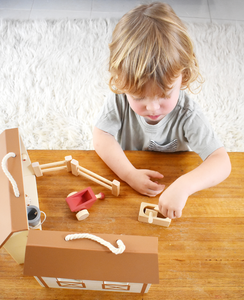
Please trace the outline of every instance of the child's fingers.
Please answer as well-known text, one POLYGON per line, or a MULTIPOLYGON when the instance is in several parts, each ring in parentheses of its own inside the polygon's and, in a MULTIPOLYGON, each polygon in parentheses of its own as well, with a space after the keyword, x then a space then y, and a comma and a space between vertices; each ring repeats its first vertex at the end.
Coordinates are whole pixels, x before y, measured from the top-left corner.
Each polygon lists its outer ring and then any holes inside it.
POLYGON ((165 185, 160 185, 156 183, 152 182, 151 182, 147 192, 148 196, 153 197, 157 195, 163 191, 165 187, 165 185))
POLYGON ((150 177, 155 178, 159 178, 159 179, 164 177, 164 175, 156 171, 154 171, 148 170, 147 175, 150 177))
POLYGON ((151 188, 149 189, 160 191, 160 190, 162 191, 165 187, 165 185, 163 184, 158 183, 158 181, 153 181, 152 182, 151 177, 148 182, 148 188, 151 188))
POLYGON ((182 210, 178 209, 177 210, 167 209, 168 208, 161 206, 159 203, 159 210, 163 216, 167 217, 171 219, 180 218, 182 215, 182 210))

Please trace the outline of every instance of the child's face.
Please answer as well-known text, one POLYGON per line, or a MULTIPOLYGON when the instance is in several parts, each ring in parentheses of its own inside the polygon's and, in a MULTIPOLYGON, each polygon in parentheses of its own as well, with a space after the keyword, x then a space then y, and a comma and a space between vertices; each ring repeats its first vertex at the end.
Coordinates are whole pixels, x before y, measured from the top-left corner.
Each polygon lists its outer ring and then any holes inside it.
POLYGON ((161 98, 157 96, 152 96, 150 82, 146 86, 145 93, 144 97, 140 98, 134 96, 130 94, 126 94, 129 104, 132 110, 139 115, 145 118, 146 122, 150 124, 157 124, 161 120, 174 109, 178 101, 182 79, 181 74, 174 83, 172 88, 169 92, 167 98, 161 98))

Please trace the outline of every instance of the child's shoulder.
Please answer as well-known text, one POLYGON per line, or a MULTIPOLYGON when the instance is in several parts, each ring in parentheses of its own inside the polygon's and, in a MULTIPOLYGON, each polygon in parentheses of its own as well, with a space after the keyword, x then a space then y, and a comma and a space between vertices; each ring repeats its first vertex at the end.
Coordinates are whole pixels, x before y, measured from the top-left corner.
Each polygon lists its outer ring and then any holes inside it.
POLYGON ((128 102, 126 100, 126 95, 124 94, 118 94, 114 93, 111 91, 110 91, 107 96, 107 100, 108 102, 112 102, 117 105, 121 105, 119 104, 124 103, 128 102))
POLYGON ((129 107, 129 103, 128 102, 125 94, 118 94, 111 92, 108 94, 107 101, 107 105, 114 108, 115 109, 121 109, 123 110, 129 107))
POLYGON ((179 100, 177 104, 178 108, 185 110, 183 111, 188 111, 189 113, 198 112, 202 112, 200 107, 197 102, 193 100, 193 99, 186 91, 182 90, 180 91, 179 100))

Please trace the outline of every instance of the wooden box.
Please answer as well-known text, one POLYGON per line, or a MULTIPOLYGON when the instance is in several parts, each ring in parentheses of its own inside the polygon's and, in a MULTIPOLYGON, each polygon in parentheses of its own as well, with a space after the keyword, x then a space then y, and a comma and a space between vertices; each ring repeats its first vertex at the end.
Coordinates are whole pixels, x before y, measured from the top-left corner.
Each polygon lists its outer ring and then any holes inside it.
POLYGON ((31 204, 32 204, 38 207, 38 200, 36 182, 36 178, 33 172, 28 154, 23 144, 17 128, 5 130, 0 136, 0 159, 1 163, 0 174, 0 180, 1 184, 0 193, 0 242, 0 247, 4 247, 16 261, 19 264, 24 263, 26 245, 29 227, 28 226, 26 203, 26 199, 31 199, 31 204), (8 158, 6 163, 6 167, 16 183, 19 191, 19 195, 17 198, 14 192, 13 187, 10 181, 7 177, 2 166, 3 161, 7 154, 13 153, 17 156, 8 158))
POLYGON ((126 248, 122 254, 115 255, 106 247, 92 240, 84 239, 66 241, 65 238, 70 232, 50 231, 31 231, 28 238, 24 268, 24 274, 34 276, 42 286, 50 288, 62 288, 88 290, 109 291, 116 291, 134 293, 147 293, 152 283, 159 283, 158 262, 158 238, 154 237, 148 237, 124 235, 104 234, 95 234, 115 246, 118 239, 122 240, 126 248))

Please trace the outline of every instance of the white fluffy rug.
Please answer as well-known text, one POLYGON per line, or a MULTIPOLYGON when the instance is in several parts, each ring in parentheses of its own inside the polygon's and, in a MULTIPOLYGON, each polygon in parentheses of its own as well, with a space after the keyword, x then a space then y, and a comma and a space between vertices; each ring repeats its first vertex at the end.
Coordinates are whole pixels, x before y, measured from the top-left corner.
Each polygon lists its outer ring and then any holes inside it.
MULTIPOLYGON (((92 142, 92 129, 97 115, 109 90, 107 83, 109 75, 107 71, 108 47, 112 32, 117 20, 92 20, 26 21, 4 20, 0 21, 0 133, 7 128, 19 127, 26 149, 93 149, 92 142)), ((228 151, 244 151, 244 25, 188 24, 189 30, 194 42, 201 69, 205 82, 201 93, 193 97, 199 102, 228 151)))

